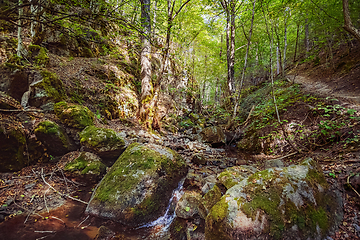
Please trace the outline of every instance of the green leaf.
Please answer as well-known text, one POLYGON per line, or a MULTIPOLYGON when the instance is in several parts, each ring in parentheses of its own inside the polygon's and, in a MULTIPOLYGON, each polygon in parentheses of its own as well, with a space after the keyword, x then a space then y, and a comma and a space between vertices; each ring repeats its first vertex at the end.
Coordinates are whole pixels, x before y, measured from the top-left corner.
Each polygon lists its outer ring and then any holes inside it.
POLYGON ((185 207, 185 211, 188 211, 186 212, 190 211, 190 207, 185 207))

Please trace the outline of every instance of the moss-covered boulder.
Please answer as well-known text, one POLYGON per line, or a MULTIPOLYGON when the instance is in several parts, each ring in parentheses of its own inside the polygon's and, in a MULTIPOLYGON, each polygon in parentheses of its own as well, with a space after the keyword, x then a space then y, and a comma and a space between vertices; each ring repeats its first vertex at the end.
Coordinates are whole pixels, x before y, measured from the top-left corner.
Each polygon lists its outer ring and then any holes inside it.
POLYGON ((176 153, 171 149, 152 144, 144 145, 137 143, 133 143, 128 147, 111 168, 105 176, 94 193, 85 213, 114 220, 130 226, 137 226, 156 219, 164 213, 170 198, 173 190, 177 187, 179 181, 186 175, 187 169, 184 160, 176 153))
POLYGON ((25 157, 26 151, 26 136, 22 124, 12 117, 0 115, 0 148, 1 152, 0 157, 0 172, 17 171, 26 166, 29 162, 26 156, 25 157))
POLYGON ((240 151, 244 151, 249 152, 256 154, 261 152, 262 148, 261 147, 261 143, 259 139, 259 135, 256 132, 252 133, 249 132, 245 134, 244 138, 243 138, 237 143, 237 147, 240 151))
POLYGON ((106 166, 102 163, 101 158, 94 154, 89 152, 81 152, 79 156, 69 162, 64 166, 64 170, 71 173, 73 175, 79 176, 83 176, 87 177, 88 176, 97 178, 106 172, 106 166))
POLYGON ((202 203, 202 199, 200 194, 194 191, 186 191, 180 199, 177 204, 175 210, 176 216, 180 218, 187 219, 191 219, 195 217, 197 215, 204 219, 205 219, 206 215, 207 215, 206 210, 202 203))
POLYGON ((63 123, 70 127, 76 128, 81 130, 88 126, 94 125, 93 124, 94 118, 94 114, 86 107, 80 105, 68 103, 67 103, 63 101, 55 104, 54 109, 57 116, 62 122, 63 123))
POLYGON ((222 196, 222 194, 220 188, 216 185, 215 184, 213 188, 212 188, 203 196, 202 201, 203 206, 204 206, 207 212, 206 216, 207 215, 211 208, 219 201, 222 196))
POLYGON ((211 126, 213 127, 208 127, 204 129, 200 132, 200 134, 204 142, 209 143, 214 147, 222 145, 226 143, 226 138, 224 133, 221 127, 217 126, 211 126))
POLYGON ((38 124, 34 131, 37 138, 39 140, 46 146, 48 153, 52 155, 59 156, 76 149, 76 147, 72 141, 70 139, 66 133, 63 128, 62 128, 57 124, 51 121, 43 121, 38 124))
POLYGON ((257 172, 257 169, 251 166, 244 165, 242 166, 238 166, 230 167, 225 170, 219 174, 218 175, 217 177, 220 183, 227 189, 229 189, 241 181, 245 178, 257 172))
POLYGON ((295 165, 283 168, 273 168, 258 172, 243 180, 228 190, 224 196, 212 208, 206 219, 206 239, 210 240, 225 239, 324 239, 329 233, 333 233, 342 221, 343 215, 341 195, 338 191, 331 191, 322 172, 318 168, 315 162, 311 159, 307 159, 300 165, 295 165))
POLYGON ((30 106, 33 106, 41 108, 44 110, 53 110, 54 104, 65 99, 66 97, 64 88, 63 83, 58 77, 55 73, 43 70, 45 71, 35 71, 32 75, 33 81, 30 85, 30 90, 31 88, 30 95, 28 101, 30 106))
POLYGON ((92 152, 96 154, 101 157, 104 162, 107 166, 111 166, 121 154, 125 149, 125 143, 123 139, 120 134, 110 129, 100 128, 93 126, 87 126, 83 131, 79 133, 81 145, 84 146, 85 150, 92 152))

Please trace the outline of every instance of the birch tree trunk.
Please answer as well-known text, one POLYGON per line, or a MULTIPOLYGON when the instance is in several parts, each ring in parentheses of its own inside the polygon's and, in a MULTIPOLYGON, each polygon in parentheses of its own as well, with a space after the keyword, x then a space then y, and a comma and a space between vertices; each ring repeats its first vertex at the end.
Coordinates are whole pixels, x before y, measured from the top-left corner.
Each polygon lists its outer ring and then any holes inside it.
MULTIPOLYGON (((19 18, 18 23, 18 31, 17 36, 18 40, 17 51, 17 55, 18 57, 22 57, 23 56, 24 48, 21 33, 22 29, 21 24, 22 26, 22 20, 21 20, 23 13, 23 9, 24 8, 20 7, 19 8, 18 14, 19 18)), ((18 5, 19 3, 19 6, 22 4, 22 0, 19 0, 18 5)))

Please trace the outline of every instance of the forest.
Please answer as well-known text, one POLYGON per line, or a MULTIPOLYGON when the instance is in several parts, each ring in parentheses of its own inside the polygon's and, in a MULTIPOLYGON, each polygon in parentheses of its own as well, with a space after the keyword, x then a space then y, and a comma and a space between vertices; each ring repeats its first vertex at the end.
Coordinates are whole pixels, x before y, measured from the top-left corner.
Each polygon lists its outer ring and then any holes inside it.
POLYGON ((360 124, 360 2, 356 0, 107 0, 0 0, 0 239, 145 239, 170 240, 291 239, 360 239, 360 124))

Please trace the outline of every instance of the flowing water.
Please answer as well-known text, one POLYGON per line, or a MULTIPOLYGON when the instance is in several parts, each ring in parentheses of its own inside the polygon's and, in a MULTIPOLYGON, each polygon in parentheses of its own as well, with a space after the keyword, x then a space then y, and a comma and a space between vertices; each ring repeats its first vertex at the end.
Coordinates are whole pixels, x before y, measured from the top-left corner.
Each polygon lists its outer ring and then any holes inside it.
POLYGON ((178 187, 174 190, 171 198, 169 201, 165 214, 154 221, 143 225, 139 227, 130 229, 123 225, 107 220, 86 216, 84 213, 86 206, 83 204, 69 200, 62 206, 49 212, 41 213, 44 219, 39 216, 24 214, 14 217, 0 224, 0 240, 25 239, 50 239, 83 240, 94 239, 100 226, 104 225, 113 231, 126 239, 137 240, 139 239, 156 240, 168 239, 170 225, 175 217, 175 208, 178 201, 183 194, 183 186, 184 180, 179 182, 178 187))

